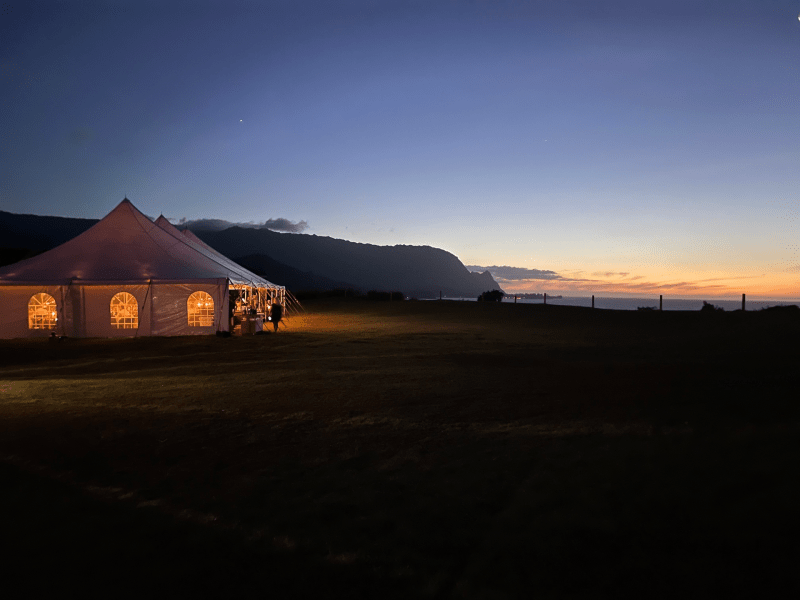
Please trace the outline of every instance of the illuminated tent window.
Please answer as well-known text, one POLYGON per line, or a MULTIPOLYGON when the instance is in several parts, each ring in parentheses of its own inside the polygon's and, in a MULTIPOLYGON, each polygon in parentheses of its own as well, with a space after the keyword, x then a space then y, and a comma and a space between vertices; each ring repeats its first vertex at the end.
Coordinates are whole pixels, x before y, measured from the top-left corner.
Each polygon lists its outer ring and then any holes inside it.
POLYGON ((44 293, 39 293, 32 296, 29 301, 28 308, 28 325, 29 329, 55 329, 57 320, 57 309, 55 300, 51 295, 44 293))
POLYGON ((138 329, 138 304, 136 299, 132 294, 125 292, 120 292, 113 297, 110 304, 111 326, 117 329, 138 329))
POLYGON ((214 325, 214 302, 211 296, 202 290, 191 294, 187 300, 188 326, 206 327, 214 325))

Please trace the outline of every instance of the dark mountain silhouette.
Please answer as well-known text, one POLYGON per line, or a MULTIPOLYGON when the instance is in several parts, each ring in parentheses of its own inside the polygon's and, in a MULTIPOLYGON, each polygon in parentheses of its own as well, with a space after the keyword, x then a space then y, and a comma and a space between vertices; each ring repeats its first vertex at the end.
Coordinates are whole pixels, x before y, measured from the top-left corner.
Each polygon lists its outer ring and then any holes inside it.
POLYGON ((204 241, 225 255, 235 257, 262 254, 301 271, 311 271, 335 280, 351 282, 356 288, 364 290, 399 290, 412 297, 438 297, 439 291, 446 296, 476 297, 485 290, 499 287, 489 273, 472 273, 452 254, 443 250, 426 246, 381 246, 357 243, 327 237, 304 234, 279 233, 268 230, 256 230, 233 227, 219 232, 203 231, 194 232, 204 241))
POLYGON ((356 289, 353 283, 333 280, 309 271, 301 271, 274 260, 268 256, 260 254, 231 258, 237 263, 257 274, 294 292, 317 290, 356 289))
POLYGON ((95 219, 84 219, 9 213, 4 211, 0 211, 0 246, 4 249, 25 249, 35 254, 48 250, 65 242, 82 233, 99 221, 95 219))
MULTIPOLYGON (((350 288, 361 290, 400 291, 411 297, 438 297, 439 293, 453 297, 476 297, 485 290, 500 289, 489 273, 472 273, 452 254, 443 250, 426 246, 377 246, 313 235, 292 233, 279 233, 264 229, 248 229, 233 227, 222 231, 195 231, 197 235, 215 249, 264 277, 293 291, 350 288)), ((24 259, 62 244, 90 228, 97 220, 17 214, 0 211, 0 266, 24 259)))

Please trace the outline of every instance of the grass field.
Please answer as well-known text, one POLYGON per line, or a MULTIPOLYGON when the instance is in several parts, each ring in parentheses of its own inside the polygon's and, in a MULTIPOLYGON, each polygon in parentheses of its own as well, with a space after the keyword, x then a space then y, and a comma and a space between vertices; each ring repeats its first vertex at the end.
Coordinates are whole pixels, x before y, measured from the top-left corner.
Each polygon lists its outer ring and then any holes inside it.
POLYGON ((721 314, 595 311, 571 307, 483 303, 314 300, 280 332, 251 337, 108 340, 0 340, 0 472, 4 585, 22 581, 29 596, 42 592, 120 597, 318 597, 433 598, 763 596, 800 592, 798 571, 800 431, 799 317, 789 311, 721 314))

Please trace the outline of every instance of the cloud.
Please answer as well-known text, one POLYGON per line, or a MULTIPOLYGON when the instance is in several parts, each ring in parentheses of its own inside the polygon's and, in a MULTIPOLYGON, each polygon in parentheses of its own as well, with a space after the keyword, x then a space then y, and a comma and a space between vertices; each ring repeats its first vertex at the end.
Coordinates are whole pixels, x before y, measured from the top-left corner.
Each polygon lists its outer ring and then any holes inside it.
MULTIPOLYGON (((721 279, 661 281, 649 281, 640 276, 636 276, 628 280, 612 280, 566 277, 547 282, 521 281, 511 285, 510 293, 539 292, 546 291, 550 293, 558 292, 566 294, 592 294, 627 295, 640 297, 663 294, 670 295, 693 296, 703 294, 716 297, 727 296, 735 296, 742 292, 738 289, 732 288, 728 279, 721 279)), ((731 280, 738 278, 732 276, 731 280)))
POLYGON ((308 225, 305 220, 294 223, 284 218, 279 218, 277 219, 270 219, 263 224, 260 228, 265 228, 277 231, 281 231, 299 233, 307 229, 308 225))
POLYGON ((555 280, 562 279, 562 276, 553 271, 506 266, 489 266, 465 265, 469 270, 475 272, 483 272, 488 270, 495 279, 509 281, 532 280, 555 280))
POLYGON ((189 220, 183 218, 178 221, 178 225, 196 231, 220 231, 232 227, 236 227, 252 229, 267 229, 275 231, 298 233, 303 232, 309 227, 307 221, 303 220, 298 222, 293 222, 284 218, 270 219, 262 223, 252 222, 231 222, 226 220, 216 219, 203 219, 189 220))
POLYGON ((554 271, 505 266, 488 266, 466 265, 470 271, 484 272, 488 270, 506 292, 512 294, 517 293, 542 292, 584 295, 597 294, 619 295, 643 297, 663 294, 677 296, 691 296, 706 295, 715 297, 736 296, 742 292, 735 282, 739 280, 747 280, 754 283, 764 278, 763 274, 742 276, 738 275, 723 277, 697 279, 653 280, 643 275, 636 275, 629 272, 603 271, 589 273, 579 270, 566 271, 559 273, 554 271))

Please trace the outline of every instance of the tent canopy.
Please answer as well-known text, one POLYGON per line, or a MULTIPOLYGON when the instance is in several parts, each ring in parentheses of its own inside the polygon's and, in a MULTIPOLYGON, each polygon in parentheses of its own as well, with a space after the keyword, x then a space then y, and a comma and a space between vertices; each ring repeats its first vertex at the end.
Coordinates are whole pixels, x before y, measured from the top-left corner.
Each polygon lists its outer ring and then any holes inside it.
POLYGON ((65 243, 40 255, 0 269, 0 284, 39 285, 60 285, 71 282, 77 283, 170 282, 215 282, 225 278, 234 284, 263 288, 281 288, 247 270, 213 250, 183 235, 162 217, 159 224, 154 223, 134 206, 128 199, 124 200, 104 218, 85 232, 65 243))
POLYGON ((172 225, 162 214, 155 222, 155 224, 178 240, 187 244, 206 258, 228 270, 229 274, 228 278, 235 284, 244 284, 258 288, 276 288, 280 287, 258 276, 210 247, 187 229, 182 232, 172 225))

